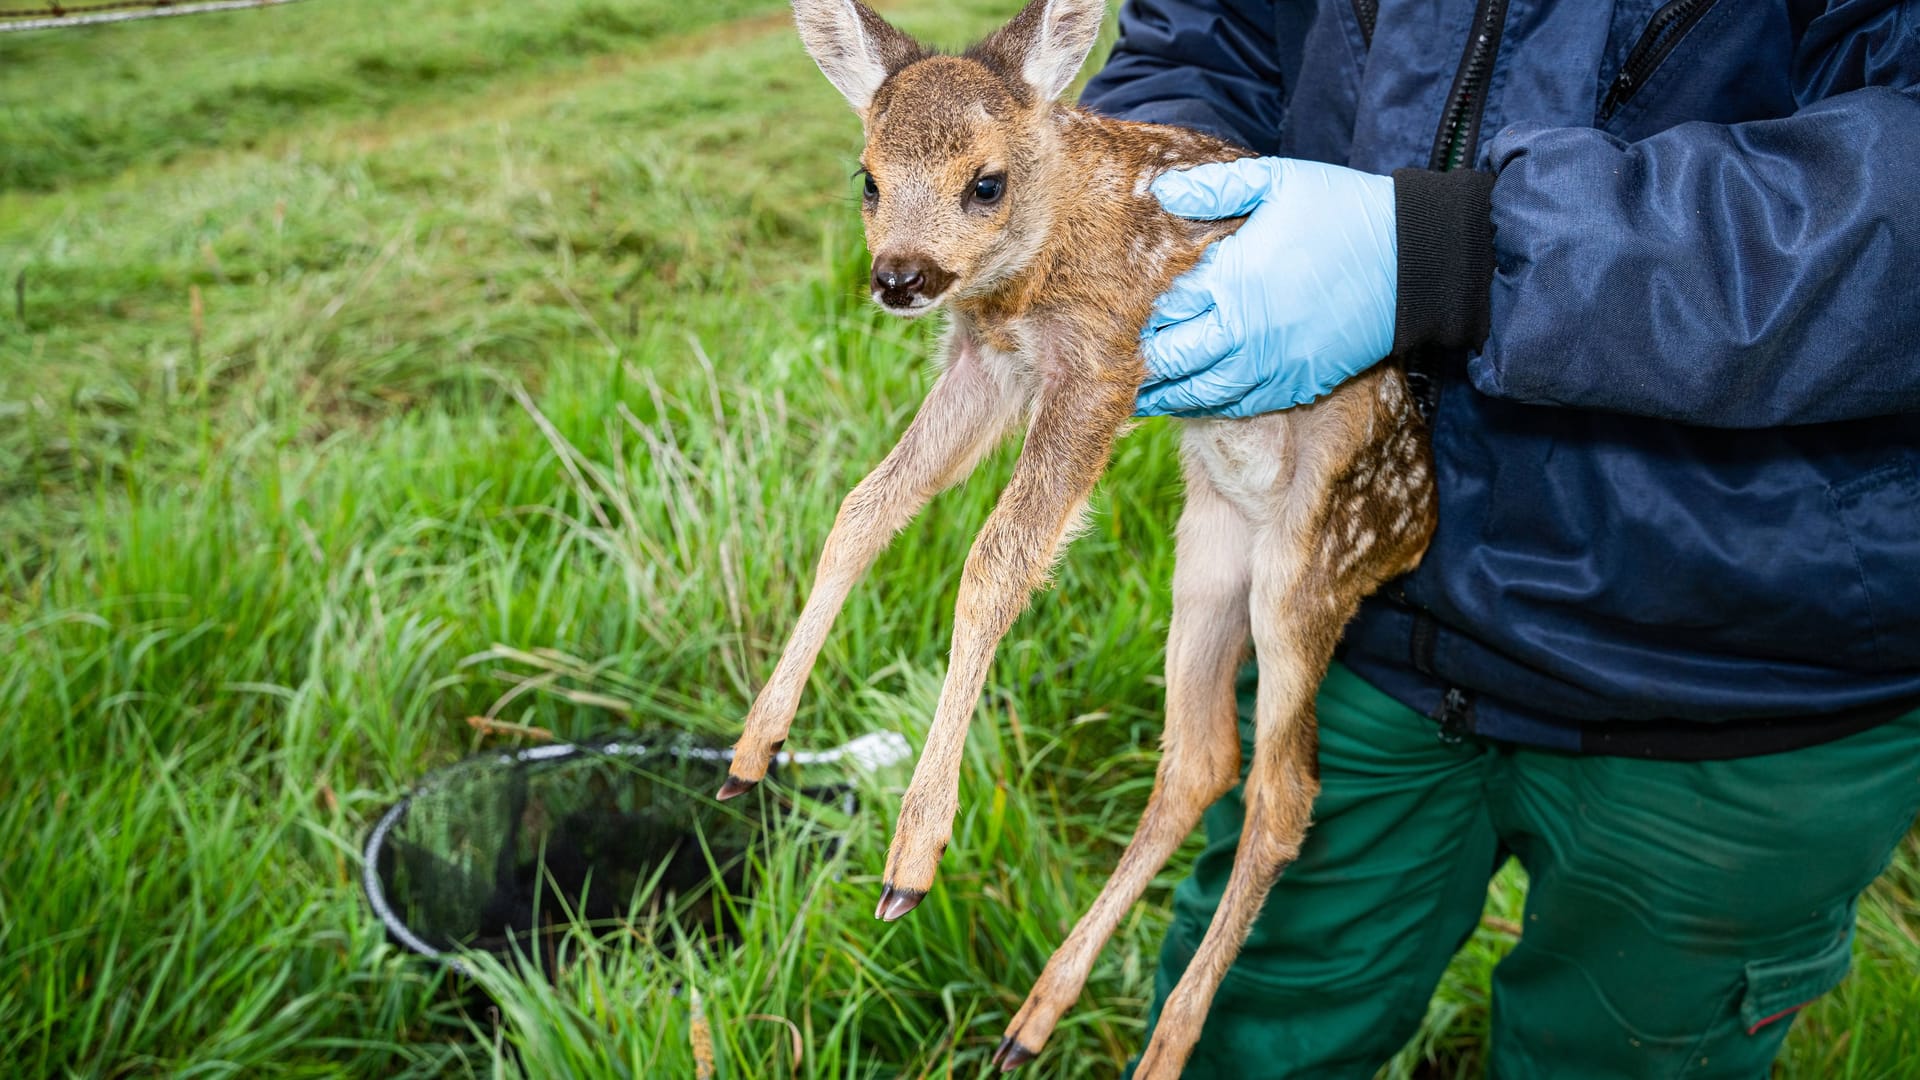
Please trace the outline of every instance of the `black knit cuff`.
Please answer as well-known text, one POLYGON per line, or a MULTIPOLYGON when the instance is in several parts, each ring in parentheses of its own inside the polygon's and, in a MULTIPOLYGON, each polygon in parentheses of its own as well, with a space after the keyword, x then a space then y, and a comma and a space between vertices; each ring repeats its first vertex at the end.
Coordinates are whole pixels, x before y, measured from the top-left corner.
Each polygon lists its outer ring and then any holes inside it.
POLYGON ((1397 296, 1394 353, 1407 354, 1431 348, 1453 351, 1474 349, 1486 339, 1489 325, 1490 288, 1494 266, 1490 197, 1494 179, 1493 174, 1464 169, 1445 172, 1421 169, 1394 170, 1397 247, 1397 296))

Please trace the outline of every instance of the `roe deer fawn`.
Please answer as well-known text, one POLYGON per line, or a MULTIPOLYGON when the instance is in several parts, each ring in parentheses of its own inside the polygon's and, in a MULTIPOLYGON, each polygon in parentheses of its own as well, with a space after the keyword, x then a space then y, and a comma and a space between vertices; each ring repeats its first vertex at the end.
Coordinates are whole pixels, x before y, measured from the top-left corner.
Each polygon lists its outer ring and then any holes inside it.
MULTIPOLYGON (((1164 213, 1148 186, 1164 170, 1247 155, 1232 144, 1189 130, 1106 119, 1057 102, 1095 43, 1105 0, 1032 0, 1004 27, 963 55, 934 54, 854 0, 793 0, 803 44, 864 122, 865 221, 875 298, 887 311, 914 318, 944 304, 950 313, 941 374, 897 446, 846 498, 825 543, 813 589, 775 671, 750 710, 721 799, 757 784, 783 741, 820 646, 851 588, 883 547, 933 495, 961 479, 1020 422, 1026 439, 1012 477, 967 557, 958 596, 948 674, 890 846, 878 917, 899 919, 930 889, 957 810, 962 744, 996 647, 1073 532, 1146 376, 1138 338, 1157 296, 1239 221, 1189 221, 1164 213)), ((1169 1080, 1182 1070, 1214 993, 1276 876, 1297 855, 1318 788, 1314 699, 1340 633, 1363 596, 1419 561, 1436 520, 1429 447, 1401 369, 1383 362, 1314 403, 1255 418, 1186 421, 1181 440, 1188 496, 1179 523, 1166 668, 1166 719, 1156 783, 1132 841, 1100 895, 1049 962, 993 1057, 1006 1070, 1033 1058, 1081 991, 1099 948, 1208 806, 1239 780, 1241 760, 1232 682, 1251 635, 1259 665, 1255 754, 1245 784, 1246 820, 1230 881, 1202 945, 1166 1006, 1136 1076, 1169 1080)))

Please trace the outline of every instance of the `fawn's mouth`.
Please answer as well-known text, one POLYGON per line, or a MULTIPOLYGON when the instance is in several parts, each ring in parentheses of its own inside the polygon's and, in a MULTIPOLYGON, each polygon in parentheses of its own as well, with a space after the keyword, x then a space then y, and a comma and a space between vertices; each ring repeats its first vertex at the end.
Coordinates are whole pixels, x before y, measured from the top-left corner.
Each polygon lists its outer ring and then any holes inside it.
POLYGON ((939 305, 940 298, 916 294, 903 296, 892 290, 875 289, 872 293, 874 300, 884 309, 891 314, 906 318, 915 318, 925 314, 939 305))

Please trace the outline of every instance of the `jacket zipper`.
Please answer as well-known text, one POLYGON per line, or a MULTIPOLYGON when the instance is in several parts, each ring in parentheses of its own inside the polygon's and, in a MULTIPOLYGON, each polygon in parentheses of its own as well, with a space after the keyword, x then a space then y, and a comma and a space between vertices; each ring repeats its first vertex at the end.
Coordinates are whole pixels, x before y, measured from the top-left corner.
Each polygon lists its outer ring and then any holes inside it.
POLYGON ((1427 167, 1436 170, 1451 170, 1464 166, 1472 159, 1485 106, 1484 87, 1497 53, 1508 0, 1479 0, 1471 33, 1446 104, 1427 167))
MULTIPOLYGON (((1485 107, 1485 85, 1497 54, 1508 0, 1479 0, 1467 42, 1445 105, 1427 168, 1442 171, 1463 167, 1471 161, 1485 107)), ((1403 368, 1420 417, 1430 421, 1437 405, 1439 385, 1435 370, 1437 358, 1427 354, 1407 357, 1403 368)))
MULTIPOLYGON (((1508 0, 1478 0, 1470 34, 1446 102, 1429 159, 1428 169, 1448 171, 1468 166, 1475 151, 1486 102, 1485 87, 1497 56, 1508 0)), ((1474 731, 1472 694, 1448 685, 1435 718, 1439 721, 1439 738, 1444 744, 1457 744, 1474 731)), ((1431 420, 1437 400, 1439 386, 1433 368, 1436 358, 1429 354, 1409 358, 1404 369, 1422 417, 1431 420)), ((1410 644, 1415 669, 1432 677, 1437 640, 1437 625, 1432 616, 1424 611, 1417 613, 1410 644)), ((1371 28, 1371 20, 1363 20, 1363 28, 1371 28)))
MULTIPOLYGON (((1438 737, 1443 744, 1456 745, 1475 732, 1474 694, 1451 684, 1445 686, 1442 701, 1432 717, 1439 724, 1438 737)), ((1438 629, 1436 620, 1428 612, 1420 611, 1415 615, 1410 644, 1411 660, 1415 670, 1430 677, 1437 677, 1435 662, 1438 629)))
POLYGON ((1436 718, 1439 724, 1438 738, 1443 744, 1456 745, 1475 732, 1475 725, 1473 717, 1473 698, 1470 693, 1459 688, 1449 686, 1445 692, 1436 718))
POLYGON ((1352 0, 1352 7, 1361 31, 1364 45, 1369 48, 1376 24, 1379 4, 1378 0, 1352 0))
POLYGON ((1437 628, 1433 617, 1422 610, 1416 613, 1409 644, 1411 661, 1416 671, 1429 676, 1433 675, 1433 661, 1436 648, 1437 628))
POLYGON ((1671 0, 1655 11, 1643 33, 1634 45, 1603 99, 1598 115, 1598 122, 1605 122, 1638 91, 1648 78, 1666 59, 1678 43, 1713 5, 1716 0, 1671 0))

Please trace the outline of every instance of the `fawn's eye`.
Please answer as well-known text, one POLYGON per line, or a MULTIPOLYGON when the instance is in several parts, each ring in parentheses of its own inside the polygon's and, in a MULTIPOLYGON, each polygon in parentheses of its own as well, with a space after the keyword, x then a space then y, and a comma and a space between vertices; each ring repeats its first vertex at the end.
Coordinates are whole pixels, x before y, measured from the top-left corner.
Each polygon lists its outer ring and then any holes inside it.
POLYGON ((974 181, 970 193, 974 203, 986 205, 997 202, 1003 194, 1005 183, 1004 177, 995 175, 982 177, 974 181))
POLYGON ((865 198, 872 200, 877 199, 879 195, 879 190, 876 182, 872 174, 863 170, 861 174, 863 178, 863 189, 865 198))

